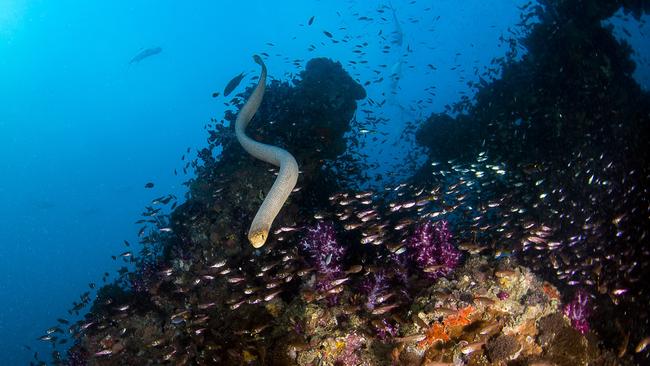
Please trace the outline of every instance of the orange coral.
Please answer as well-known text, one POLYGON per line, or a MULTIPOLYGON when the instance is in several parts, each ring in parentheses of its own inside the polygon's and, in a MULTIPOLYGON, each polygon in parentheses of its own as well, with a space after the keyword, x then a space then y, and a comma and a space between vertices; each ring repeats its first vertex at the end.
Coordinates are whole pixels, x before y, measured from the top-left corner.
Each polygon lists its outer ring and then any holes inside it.
POLYGON ((450 340, 450 338, 446 331, 445 326, 439 322, 435 322, 426 332, 426 338, 419 342, 418 346, 422 348, 430 346, 437 341, 446 341, 450 340))
POLYGON ((455 314, 450 315, 443 321, 445 326, 448 327, 462 326, 470 324, 471 322, 468 318, 474 310, 474 309, 471 305, 461 309, 455 314))
POLYGON ((555 299, 559 300, 560 298, 560 294, 558 290, 551 284, 545 281, 542 287, 543 292, 548 296, 548 298, 552 300, 555 299))
POLYGON ((426 332, 426 338, 419 342, 418 346, 422 348, 428 347, 439 341, 445 342, 450 340, 449 332, 449 328, 457 326, 462 326, 470 324, 469 315, 475 310, 471 305, 458 310, 456 314, 449 315, 445 318, 442 323, 438 322, 434 322, 430 328, 426 332))

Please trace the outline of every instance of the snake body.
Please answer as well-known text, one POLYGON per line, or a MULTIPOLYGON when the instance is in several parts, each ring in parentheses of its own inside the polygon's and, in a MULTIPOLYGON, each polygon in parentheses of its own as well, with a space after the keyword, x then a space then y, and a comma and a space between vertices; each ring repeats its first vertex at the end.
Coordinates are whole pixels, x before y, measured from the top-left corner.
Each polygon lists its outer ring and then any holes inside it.
POLYGON ((236 136, 243 149, 256 158, 279 167, 279 172, 275 181, 258 210, 251 224, 248 234, 248 238, 253 247, 258 248, 262 247, 266 242, 272 223, 295 186, 298 178, 299 167, 294 157, 287 151, 278 147, 258 142, 246 135, 245 129, 261 104, 265 88, 265 83, 267 72, 266 67, 261 58, 255 54, 254 61, 262 67, 258 83, 252 94, 238 113, 235 124, 236 136))

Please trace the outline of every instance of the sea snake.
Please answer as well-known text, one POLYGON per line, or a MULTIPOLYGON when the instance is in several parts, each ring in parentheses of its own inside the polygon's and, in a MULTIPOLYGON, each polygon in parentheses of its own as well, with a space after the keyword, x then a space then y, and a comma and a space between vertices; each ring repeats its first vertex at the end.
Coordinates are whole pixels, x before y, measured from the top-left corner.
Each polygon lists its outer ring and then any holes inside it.
POLYGON ((281 167, 275 181, 257 212, 249 229, 248 238, 253 247, 258 248, 262 247, 266 242, 272 223, 295 186, 298 178, 299 168, 295 158, 288 152, 278 147, 261 143, 253 140, 245 134, 245 129, 261 104, 265 88, 267 69, 260 56, 254 55, 253 60, 262 67, 261 72, 257 86, 237 115, 235 125, 236 137, 243 148, 251 155, 266 162, 281 167))

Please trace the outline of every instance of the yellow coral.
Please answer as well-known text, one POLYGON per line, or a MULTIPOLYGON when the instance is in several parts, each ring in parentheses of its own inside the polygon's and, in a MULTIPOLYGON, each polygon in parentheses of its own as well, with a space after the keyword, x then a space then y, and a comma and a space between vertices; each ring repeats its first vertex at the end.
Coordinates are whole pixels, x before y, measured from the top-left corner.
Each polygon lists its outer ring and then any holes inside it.
POLYGON ((242 353, 244 362, 248 364, 253 362, 257 360, 257 356, 253 354, 246 350, 245 349, 242 353))
POLYGON ((344 349, 346 343, 342 340, 337 340, 335 344, 335 347, 337 351, 340 351, 344 349))
POLYGON ((282 306, 280 302, 274 301, 272 302, 267 303, 266 308, 269 313, 270 314, 274 317, 276 318, 280 316, 282 311, 282 306))
POLYGON ((497 279, 500 286, 504 288, 508 288, 512 287, 513 283, 513 282, 510 278, 506 277, 502 277, 497 279))

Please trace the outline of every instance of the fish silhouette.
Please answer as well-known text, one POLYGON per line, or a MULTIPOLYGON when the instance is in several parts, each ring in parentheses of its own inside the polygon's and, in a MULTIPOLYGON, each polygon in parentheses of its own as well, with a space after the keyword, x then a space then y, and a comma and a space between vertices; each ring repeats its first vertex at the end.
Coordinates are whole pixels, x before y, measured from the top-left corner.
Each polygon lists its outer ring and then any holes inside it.
POLYGON ((133 62, 137 63, 144 59, 158 54, 162 52, 162 48, 160 47, 156 47, 152 48, 149 48, 145 49, 140 52, 134 57, 133 57, 129 63, 130 64, 135 63, 133 62))
POLYGON ((231 79, 226 86, 223 93, 224 97, 229 95, 240 83, 244 77, 245 75, 244 73, 240 73, 240 74, 231 79))
POLYGON ((389 8, 391 9, 395 29, 392 33, 392 38, 391 43, 395 44, 399 46, 402 46, 403 40, 404 35, 400 24, 397 18, 396 12, 395 9, 392 5, 392 3, 388 3, 390 4, 389 8))

